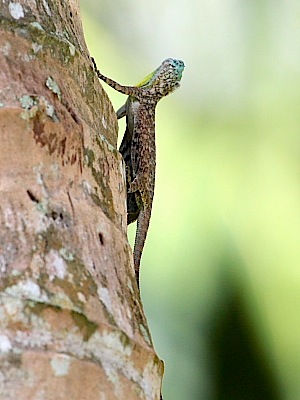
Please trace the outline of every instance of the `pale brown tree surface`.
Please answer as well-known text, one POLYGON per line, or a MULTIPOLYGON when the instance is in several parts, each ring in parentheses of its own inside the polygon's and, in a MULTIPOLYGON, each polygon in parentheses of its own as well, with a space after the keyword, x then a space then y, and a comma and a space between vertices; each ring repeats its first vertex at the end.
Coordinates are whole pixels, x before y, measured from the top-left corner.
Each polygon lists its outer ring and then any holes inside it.
POLYGON ((163 365, 155 353, 143 311, 133 269, 131 249, 127 241, 124 166, 121 156, 116 150, 117 122, 114 111, 92 69, 88 51, 84 40, 77 1, 44 1, 25 0, 16 2, 2 1, 0 5, 0 272, 0 399, 37 400, 50 400, 159 399, 163 365))

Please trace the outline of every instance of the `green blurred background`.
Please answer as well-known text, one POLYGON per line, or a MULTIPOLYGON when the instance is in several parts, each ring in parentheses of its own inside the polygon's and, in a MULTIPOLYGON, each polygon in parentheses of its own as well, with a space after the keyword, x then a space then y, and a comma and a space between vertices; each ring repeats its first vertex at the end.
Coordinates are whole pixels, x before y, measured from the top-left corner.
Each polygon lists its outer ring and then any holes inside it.
MULTIPOLYGON (((181 58, 186 65, 180 89, 158 105, 156 125, 157 143, 157 180, 152 220, 142 261, 141 289, 145 310, 158 354, 166 363, 163 391, 165 400, 269 400, 300 400, 300 112, 300 2, 292 1, 191 0, 187 1, 155 0, 149 2, 134 0, 81 0, 81 10, 87 42, 101 72, 123 84, 136 84, 168 57, 181 58)), ((103 84, 117 110, 125 101, 125 97, 103 84)), ((125 123, 121 120, 119 138, 123 135, 125 123)), ((129 233, 132 242, 135 227, 130 227, 129 233)))

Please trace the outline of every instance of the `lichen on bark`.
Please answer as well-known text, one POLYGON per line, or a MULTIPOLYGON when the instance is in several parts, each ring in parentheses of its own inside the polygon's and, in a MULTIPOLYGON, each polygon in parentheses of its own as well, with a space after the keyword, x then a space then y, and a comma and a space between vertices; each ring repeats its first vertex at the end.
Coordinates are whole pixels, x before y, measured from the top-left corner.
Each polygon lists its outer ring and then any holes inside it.
POLYGON ((43 394, 45 399, 98 399, 102 392, 108 399, 158 399, 163 367, 155 353, 140 300, 133 269, 131 251, 126 234, 126 194, 122 158, 116 149, 117 135, 117 120, 111 104, 92 70, 88 51, 84 41, 77 1, 61 2, 56 0, 39 2, 22 0, 18 2, 5 2, 0 5, 0 144, 0 342, 1 374, 0 397, 7 399, 34 399, 43 394))

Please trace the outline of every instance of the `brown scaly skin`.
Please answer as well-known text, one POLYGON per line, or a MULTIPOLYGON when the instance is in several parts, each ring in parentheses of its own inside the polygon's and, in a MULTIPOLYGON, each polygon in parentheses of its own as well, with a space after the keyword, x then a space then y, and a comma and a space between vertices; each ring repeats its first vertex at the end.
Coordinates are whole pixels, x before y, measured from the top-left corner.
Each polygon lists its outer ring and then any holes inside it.
POLYGON ((144 245, 146 238, 150 220, 154 193, 155 179, 156 156, 155 137, 155 109, 158 102, 161 98, 174 91, 179 85, 184 67, 183 61, 168 58, 154 72, 147 77, 137 86, 123 86, 112 80, 102 75, 97 69, 94 59, 92 59, 95 71, 100 79, 116 90, 129 96, 125 104, 117 113, 118 119, 126 115, 126 130, 120 147, 120 151, 123 156, 126 165, 127 187, 127 222, 128 224, 137 220, 137 228, 134 249, 134 265, 138 286, 139 284, 139 276, 140 262, 144 245))

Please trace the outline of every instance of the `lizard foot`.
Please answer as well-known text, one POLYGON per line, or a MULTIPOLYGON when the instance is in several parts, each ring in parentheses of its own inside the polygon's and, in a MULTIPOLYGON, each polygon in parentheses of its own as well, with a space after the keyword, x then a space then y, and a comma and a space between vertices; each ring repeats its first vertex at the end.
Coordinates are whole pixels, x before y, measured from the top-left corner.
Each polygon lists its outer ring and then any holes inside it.
POLYGON ((130 182, 129 187, 128 193, 133 193, 140 190, 141 186, 141 185, 140 181, 139 176, 136 176, 132 182, 130 182))

